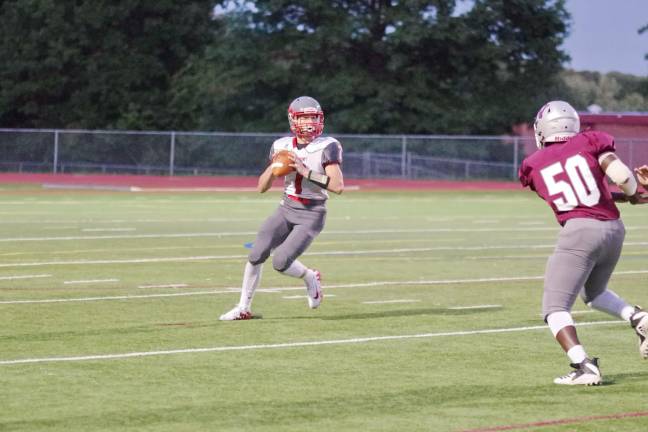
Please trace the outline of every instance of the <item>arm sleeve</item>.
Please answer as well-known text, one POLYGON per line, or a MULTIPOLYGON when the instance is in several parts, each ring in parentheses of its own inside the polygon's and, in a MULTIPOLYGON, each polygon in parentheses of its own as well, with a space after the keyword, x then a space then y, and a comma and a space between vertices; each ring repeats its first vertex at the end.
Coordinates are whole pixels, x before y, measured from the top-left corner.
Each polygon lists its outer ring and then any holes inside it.
POLYGON ((530 174, 530 168, 526 162, 526 161, 527 160, 523 161, 518 171, 518 175, 520 183, 525 187, 529 187, 533 190, 535 190, 532 183, 532 180, 529 174, 530 174))
POLYGON ((342 148, 341 144, 337 141, 333 141, 325 147, 322 153, 322 166, 325 167, 328 165, 337 164, 342 165, 342 148))
POLYGON ((589 142, 594 155, 598 157, 600 155, 604 153, 611 152, 615 152, 616 150, 614 139, 612 136, 604 132, 594 131, 588 133, 589 142))

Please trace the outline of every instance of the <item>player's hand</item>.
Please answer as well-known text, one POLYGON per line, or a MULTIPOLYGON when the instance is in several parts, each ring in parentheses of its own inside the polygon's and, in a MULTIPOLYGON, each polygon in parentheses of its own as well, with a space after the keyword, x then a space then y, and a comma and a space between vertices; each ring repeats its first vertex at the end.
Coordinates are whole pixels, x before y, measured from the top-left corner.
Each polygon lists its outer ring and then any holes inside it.
POLYGON ((304 177, 307 177, 310 170, 310 168, 305 165, 302 160, 297 157, 296 157, 293 153, 291 158, 293 162, 289 165, 292 167, 296 170, 297 173, 304 177))
POLYGON ((643 165, 643 166, 635 168, 634 171, 636 175, 638 180, 647 191, 648 191, 648 165, 643 165))
POLYGON ((647 204, 648 202, 648 194, 646 193, 640 193, 638 192, 634 194, 636 195, 629 196, 627 197, 628 203, 629 201, 632 205, 641 204, 647 204))

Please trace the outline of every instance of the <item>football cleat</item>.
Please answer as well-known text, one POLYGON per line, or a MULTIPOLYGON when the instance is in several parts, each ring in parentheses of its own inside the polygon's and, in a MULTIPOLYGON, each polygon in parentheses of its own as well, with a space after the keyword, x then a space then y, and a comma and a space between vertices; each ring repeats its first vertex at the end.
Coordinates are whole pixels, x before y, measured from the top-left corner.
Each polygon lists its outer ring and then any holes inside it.
POLYGON ((639 339, 639 350, 641 355, 644 359, 648 359, 648 313, 637 306, 635 306, 635 313, 631 316, 630 321, 632 327, 635 331, 639 339))
POLYGON ((586 359, 582 362, 578 364, 573 363, 569 365, 575 369, 564 376, 553 379, 555 384, 566 385, 600 385, 602 381, 600 370, 598 366, 598 358, 594 358, 592 359, 586 359))
POLYGON ((242 309, 238 305, 228 312, 220 316, 219 320, 224 321, 248 320, 253 318, 252 314, 250 310, 242 309))
POLYGON ((304 279, 306 285, 308 297, 308 304, 311 309, 317 308, 320 304, 323 298, 323 293, 321 287, 321 275, 319 271, 314 269, 310 270, 304 279))

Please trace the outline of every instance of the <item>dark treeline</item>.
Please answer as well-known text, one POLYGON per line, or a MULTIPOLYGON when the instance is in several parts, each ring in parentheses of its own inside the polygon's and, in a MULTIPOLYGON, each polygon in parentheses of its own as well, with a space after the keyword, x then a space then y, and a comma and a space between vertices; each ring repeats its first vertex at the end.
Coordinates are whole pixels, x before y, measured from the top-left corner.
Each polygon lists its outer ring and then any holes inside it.
POLYGON ((286 129, 285 109, 291 98, 307 93, 319 99, 327 112, 328 131, 352 133, 451 133, 484 134, 509 132, 511 124, 529 119, 547 98, 563 97, 568 90, 562 75, 566 55, 559 48, 567 34, 570 18, 561 0, 475 0, 467 11, 456 10, 461 1, 335 0, 177 1, 167 0, 0 0, 0 127, 16 127, 249 131, 282 131, 286 129))

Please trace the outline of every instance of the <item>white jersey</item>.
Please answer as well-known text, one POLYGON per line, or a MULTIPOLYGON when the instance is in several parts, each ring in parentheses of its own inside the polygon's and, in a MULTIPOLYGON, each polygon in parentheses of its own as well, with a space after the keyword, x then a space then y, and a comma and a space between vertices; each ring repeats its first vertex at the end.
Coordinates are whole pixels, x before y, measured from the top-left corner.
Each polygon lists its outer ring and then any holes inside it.
MULTIPOLYGON (((291 151, 310 169, 317 173, 325 174, 325 166, 332 164, 342 164, 342 148, 340 143, 335 138, 319 136, 307 145, 298 145, 295 137, 283 137, 278 139, 273 143, 270 154, 270 159, 277 152, 281 150, 287 150, 291 151)), ((327 200, 328 194, 326 190, 293 171, 284 177, 284 183, 285 193, 295 197, 312 200, 327 200)))

